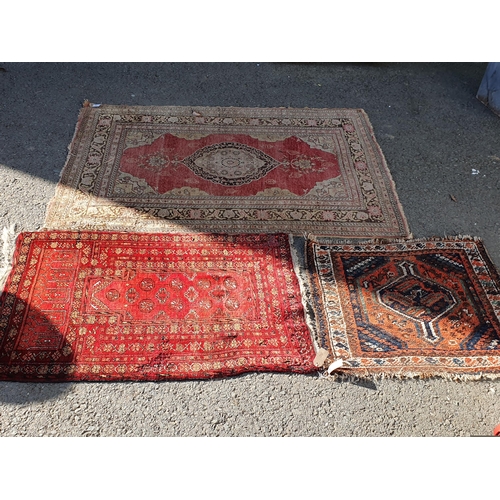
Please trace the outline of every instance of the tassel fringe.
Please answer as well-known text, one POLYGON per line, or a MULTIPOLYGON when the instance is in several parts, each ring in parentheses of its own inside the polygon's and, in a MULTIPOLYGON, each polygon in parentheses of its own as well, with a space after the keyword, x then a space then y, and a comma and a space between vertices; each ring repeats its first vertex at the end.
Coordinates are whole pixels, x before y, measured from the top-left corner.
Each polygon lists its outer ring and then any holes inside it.
POLYGON ((6 281, 9 274, 12 268, 12 259, 14 251, 15 243, 15 224, 13 224, 9 227, 4 227, 2 231, 2 248, 0 270, 0 292, 2 292, 6 281))

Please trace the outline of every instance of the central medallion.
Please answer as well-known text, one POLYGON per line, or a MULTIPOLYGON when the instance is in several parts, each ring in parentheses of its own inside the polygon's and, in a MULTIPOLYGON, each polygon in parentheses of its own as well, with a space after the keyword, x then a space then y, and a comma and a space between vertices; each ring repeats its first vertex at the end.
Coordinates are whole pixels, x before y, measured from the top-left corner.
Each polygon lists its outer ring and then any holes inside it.
POLYGON ((203 147, 184 159, 183 163, 197 175, 212 182, 227 186, 240 186, 262 178, 280 164, 275 159, 255 148, 234 142, 225 142, 203 147))
POLYGON ((434 343, 440 340, 439 329, 434 327, 435 320, 441 317, 455 306, 457 302, 452 292, 439 284, 416 274, 413 264, 403 260, 399 265, 402 272, 401 276, 378 290, 377 295, 379 302, 388 308, 402 315, 419 322, 423 327, 423 338, 428 341, 434 343))

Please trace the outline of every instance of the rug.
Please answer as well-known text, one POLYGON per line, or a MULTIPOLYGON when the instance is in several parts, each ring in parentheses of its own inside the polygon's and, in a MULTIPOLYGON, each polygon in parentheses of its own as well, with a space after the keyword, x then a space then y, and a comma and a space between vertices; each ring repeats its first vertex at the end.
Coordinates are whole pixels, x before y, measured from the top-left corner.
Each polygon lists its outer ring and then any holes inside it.
POLYGON ((45 381, 198 379, 265 371, 306 373, 317 370, 313 363, 315 355, 301 300, 299 284, 293 267, 288 235, 226 235, 48 231, 22 234, 17 238, 13 269, 8 278, 0 303, 0 380, 41 380, 45 381))
POLYGON ((365 111, 357 109, 215 108, 209 107, 137 107, 88 105, 82 109, 65 167, 46 216, 45 228, 68 230, 112 230, 146 232, 283 233, 354 237, 408 237, 409 230, 389 171, 365 111))
POLYGON ((480 240, 464 237, 442 239, 401 241, 385 243, 373 242, 360 244, 326 243, 308 241, 306 250, 307 271, 304 275, 312 311, 310 322, 313 326, 316 348, 322 348, 330 353, 327 364, 340 359, 344 360, 341 372, 352 375, 434 376, 439 375, 451 378, 479 378, 483 376, 497 377, 500 371, 500 279, 480 240))

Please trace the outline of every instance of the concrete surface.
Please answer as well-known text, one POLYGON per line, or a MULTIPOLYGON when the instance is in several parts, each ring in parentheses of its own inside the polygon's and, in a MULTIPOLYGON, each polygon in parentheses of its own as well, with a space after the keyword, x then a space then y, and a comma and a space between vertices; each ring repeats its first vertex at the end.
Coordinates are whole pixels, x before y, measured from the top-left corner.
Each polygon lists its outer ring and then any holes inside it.
POLYGON ((498 115, 500 116, 500 63, 494 63, 490 62, 487 67, 477 94, 477 98, 498 115))
MULTIPOLYGON (((466 234, 482 237, 495 264, 500 268, 500 119, 475 98, 487 63, 419 64, 273 64, 269 63, 215 64, 62 64, 0 63, 0 110, 0 226, 16 223, 18 231, 39 229, 43 225, 45 209, 54 192, 83 99, 98 103, 139 105, 278 106, 305 107, 358 107, 366 109, 394 179, 414 237, 466 234)), ((0 383, 0 436, 459 436, 490 435, 494 426, 500 423, 500 381, 454 382, 443 380, 388 380, 355 383, 326 380, 315 376, 271 374, 253 374, 213 381, 148 383, 0 383)))

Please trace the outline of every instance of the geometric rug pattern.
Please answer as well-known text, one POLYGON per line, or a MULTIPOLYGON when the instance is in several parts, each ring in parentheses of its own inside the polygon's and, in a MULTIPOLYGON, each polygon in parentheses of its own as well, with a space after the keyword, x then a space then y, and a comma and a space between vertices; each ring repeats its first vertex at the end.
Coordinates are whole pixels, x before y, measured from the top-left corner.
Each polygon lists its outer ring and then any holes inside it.
POLYGON ((47 229, 81 230, 111 230, 145 232, 282 233, 301 235, 305 233, 343 237, 409 237, 409 229, 388 168, 365 111, 358 109, 175 107, 134 107, 103 105, 95 108, 90 105, 82 109, 66 163, 54 198, 48 208, 45 225, 47 229))
POLYGON ((0 300, 0 380, 109 380, 150 380, 210 378, 259 371, 308 373, 317 370, 313 363, 315 355, 302 304, 298 279, 293 269, 288 235, 229 235, 46 231, 21 234, 17 240, 13 267, 0 300))
POLYGON ((314 311, 311 321, 314 327, 316 346, 330 352, 328 362, 343 359, 342 372, 354 375, 415 375, 424 376, 443 375, 463 377, 500 373, 500 279, 480 240, 465 237, 428 240, 410 240, 385 243, 373 242, 358 244, 329 243, 309 241, 306 250, 308 265, 306 276, 309 299, 314 311))

